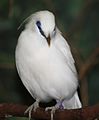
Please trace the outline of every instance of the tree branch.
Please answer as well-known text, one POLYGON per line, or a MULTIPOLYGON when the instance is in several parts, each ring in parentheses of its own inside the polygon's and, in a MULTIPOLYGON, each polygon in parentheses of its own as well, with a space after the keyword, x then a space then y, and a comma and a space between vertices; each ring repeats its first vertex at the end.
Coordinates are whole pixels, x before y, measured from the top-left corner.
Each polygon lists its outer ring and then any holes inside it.
POLYGON ((99 47, 97 47, 93 52, 89 58, 87 60, 81 67, 79 72, 79 76, 80 80, 83 80, 86 76, 89 71, 91 71, 91 70, 95 65, 99 63, 99 47))
MULTIPOLYGON (((99 104, 96 105, 87 107, 81 108, 83 109, 67 110, 57 110, 54 116, 54 120, 93 120, 97 118, 99 118, 99 104)), ((4 104, 0 104, 0 118, 13 117, 11 116, 15 117, 13 116, 18 117, 28 117, 28 114, 24 114, 24 112, 27 108, 29 106, 16 104, 12 104, 2 103, 4 104)), ((32 112, 32 118, 37 119, 41 119, 50 120, 50 111, 46 112, 45 112, 44 108, 38 108, 36 112, 32 112)))
POLYGON ((79 74, 80 84, 81 82, 80 88, 81 98, 83 106, 89 105, 88 104, 88 85, 87 76, 89 72, 93 69, 95 65, 99 64, 99 47, 95 48, 95 49, 92 53, 87 60, 80 65, 79 74))
POLYGON ((8 12, 8 17, 12 17, 13 13, 13 7, 14 1, 13 0, 9 0, 9 12, 8 10, 9 14, 8 12))

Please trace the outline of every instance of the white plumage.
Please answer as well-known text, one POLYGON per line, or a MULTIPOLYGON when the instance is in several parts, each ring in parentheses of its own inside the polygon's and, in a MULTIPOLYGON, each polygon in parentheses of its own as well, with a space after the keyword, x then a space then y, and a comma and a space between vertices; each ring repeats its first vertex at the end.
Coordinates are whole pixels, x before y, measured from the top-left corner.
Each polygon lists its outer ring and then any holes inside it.
POLYGON ((34 108, 35 110, 37 106, 38 108, 38 103, 44 101, 46 102, 52 100, 50 99, 55 99, 57 102, 58 108, 62 105, 64 108, 69 109, 81 108, 81 103, 78 96, 77 92, 78 82, 77 74, 74 63, 74 59, 73 58, 68 44, 61 34, 57 27, 56 27, 54 15, 51 12, 47 11, 41 11, 34 14, 33 14, 28 18, 28 22, 26 25, 25 30, 21 33, 17 44, 16 51, 15 56, 16 54, 16 66, 20 77, 23 83, 31 95, 36 101, 37 104, 34 104, 34 108))

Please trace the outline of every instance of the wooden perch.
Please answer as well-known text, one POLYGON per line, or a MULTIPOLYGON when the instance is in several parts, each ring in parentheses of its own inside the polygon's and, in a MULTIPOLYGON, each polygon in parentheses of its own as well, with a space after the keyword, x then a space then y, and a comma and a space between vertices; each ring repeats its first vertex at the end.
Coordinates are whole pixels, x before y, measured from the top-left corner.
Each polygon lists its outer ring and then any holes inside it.
MULTIPOLYGON (((99 104, 95 104, 97 105, 85 107, 81 109, 69 110, 57 110, 54 115, 54 120, 96 120, 94 119, 98 120, 99 118, 99 104)), ((12 104, 2 103, 4 104, 0 104, 0 119, 1 120, 1 118, 14 117, 14 116, 17 117, 28 117, 28 114, 25 115, 24 112, 27 108, 29 106, 16 104, 12 104)), ((46 112, 45 112, 44 108, 38 108, 36 112, 32 112, 32 118, 37 119, 51 120, 50 119, 50 111, 46 112)))

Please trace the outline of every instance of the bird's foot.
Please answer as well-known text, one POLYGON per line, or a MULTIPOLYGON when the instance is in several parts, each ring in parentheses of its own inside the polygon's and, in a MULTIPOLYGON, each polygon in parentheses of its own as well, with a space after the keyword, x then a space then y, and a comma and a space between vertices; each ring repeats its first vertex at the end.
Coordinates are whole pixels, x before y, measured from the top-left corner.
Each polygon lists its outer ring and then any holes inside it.
POLYGON ((57 104, 54 106, 45 108, 45 111, 51 110, 51 120, 53 120, 53 115, 54 115, 56 110, 59 109, 59 105, 57 104))
POLYGON ((36 110, 39 106, 39 101, 37 99, 33 104, 28 107, 24 113, 25 114, 29 113, 29 120, 31 120, 31 115, 32 109, 35 113, 36 111, 36 110))

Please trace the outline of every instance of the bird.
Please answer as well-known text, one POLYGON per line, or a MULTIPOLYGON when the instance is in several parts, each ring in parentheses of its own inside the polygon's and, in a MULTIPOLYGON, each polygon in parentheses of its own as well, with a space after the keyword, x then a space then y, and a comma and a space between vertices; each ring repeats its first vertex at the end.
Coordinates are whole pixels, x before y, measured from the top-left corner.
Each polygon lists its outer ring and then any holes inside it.
POLYGON ((39 105, 40 102, 48 102, 55 98, 56 102, 56 105, 54 106, 49 107, 45 108, 45 111, 51 110, 51 120, 53 120, 53 115, 57 109, 72 109, 81 108, 82 106, 80 99, 78 95, 77 89, 79 86, 78 76, 77 71, 75 66, 75 62, 71 52, 71 49, 67 41, 62 35, 62 34, 58 28, 55 21, 56 21, 55 17, 53 13, 47 10, 41 10, 43 11, 38 11, 29 16, 25 21, 26 22, 25 27, 25 28, 21 33, 18 39, 15 52, 15 58, 16 66, 17 70, 22 82, 28 91, 35 100, 35 101, 25 112, 25 113, 29 112, 29 120, 31 119, 31 111, 34 110, 35 112, 39 105))

